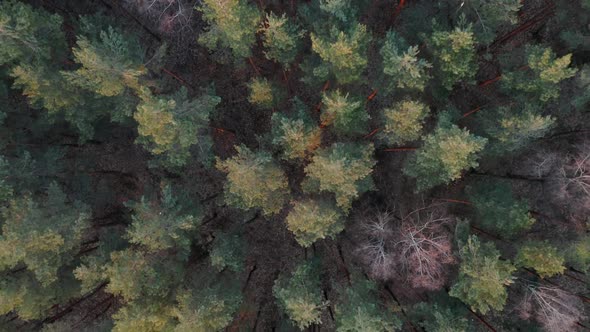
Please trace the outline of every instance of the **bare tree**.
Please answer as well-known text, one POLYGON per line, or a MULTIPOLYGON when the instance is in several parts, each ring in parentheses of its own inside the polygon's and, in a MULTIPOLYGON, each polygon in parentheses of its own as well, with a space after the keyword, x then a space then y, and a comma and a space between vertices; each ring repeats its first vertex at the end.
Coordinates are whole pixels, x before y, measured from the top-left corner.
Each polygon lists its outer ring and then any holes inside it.
POLYGON ((379 212, 372 217, 367 219, 363 218, 360 224, 360 232, 364 237, 356 251, 361 260, 368 268, 369 274, 374 278, 382 280, 386 280, 391 279, 394 273, 392 255, 387 245, 393 234, 392 226, 395 218, 393 211, 386 211, 384 212, 379 212))
POLYGON ((160 31, 166 34, 179 34, 186 30, 191 30, 191 20, 195 12, 194 6, 199 0, 126 0, 126 4, 129 8, 133 9, 157 26, 160 31))
POLYGON ((521 318, 526 319, 533 319, 540 323, 548 332, 570 331, 575 330, 576 323, 585 318, 584 313, 583 304, 577 296, 568 293, 556 287, 549 287, 538 285, 530 284, 526 286, 526 293, 518 309, 521 318))

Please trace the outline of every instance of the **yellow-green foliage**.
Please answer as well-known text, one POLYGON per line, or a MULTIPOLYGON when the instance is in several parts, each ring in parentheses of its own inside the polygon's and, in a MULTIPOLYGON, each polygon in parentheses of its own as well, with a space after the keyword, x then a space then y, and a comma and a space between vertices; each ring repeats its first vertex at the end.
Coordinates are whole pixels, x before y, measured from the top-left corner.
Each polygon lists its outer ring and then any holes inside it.
POLYGON ((264 53, 267 59, 276 61, 280 63, 286 68, 293 62, 298 52, 301 45, 301 40, 304 34, 304 31, 298 31, 297 27, 284 14, 280 17, 271 12, 270 14, 267 14, 265 22, 262 25, 261 30, 263 33, 263 44, 266 49, 264 53))
POLYGON ((391 108, 387 108, 382 111, 385 119, 385 123, 383 128, 381 137, 389 144, 401 144, 419 139, 423 128, 423 122, 429 112, 428 106, 418 101, 406 100, 394 104, 391 108))
POLYGON ((590 270, 590 234, 582 237, 577 241, 571 244, 570 245, 567 251, 567 260, 569 264, 576 269, 585 273, 590 270))
POLYGON ((453 31, 434 31, 430 39, 432 51, 436 61, 435 67, 439 73, 439 77, 444 88, 451 90, 456 83, 460 81, 473 81, 477 70, 475 47, 476 42, 471 27, 462 28, 457 26, 453 31))
POLYGON ((562 274, 565 270, 564 262, 565 258, 559 253, 557 249, 545 241, 529 241, 521 246, 515 259, 515 263, 516 265, 534 269, 538 273, 541 278, 550 277, 558 274, 562 274))
POLYGON ((123 307, 113 314, 114 326, 112 332, 151 332, 172 331, 175 325, 173 313, 173 307, 159 301, 151 301, 148 303, 132 303, 123 307))
POLYGON ((263 151, 253 152, 243 145, 235 147, 238 154, 228 159, 223 161, 217 158, 216 167, 220 170, 227 174, 227 181, 224 187, 225 200, 229 205, 243 209, 261 208, 265 215, 271 215, 280 212, 284 205, 289 195, 289 189, 286 175, 268 152, 263 151))
POLYGON ((318 149, 311 162, 305 169, 306 177, 303 184, 304 190, 311 192, 329 192, 335 195, 337 206, 347 212, 350 208, 354 199, 358 198, 361 194, 374 188, 374 184, 371 176, 373 168, 376 162, 373 158, 374 147, 372 143, 367 144, 359 143, 335 143, 331 146, 323 149, 318 149))
POLYGON ((367 123, 370 118, 366 111, 364 110, 363 105, 360 101, 354 98, 349 98, 348 94, 343 95, 339 89, 332 92, 324 93, 322 97, 322 112, 320 118, 323 126, 331 126, 336 133, 343 135, 350 135, 366 133, 367 123))
POLYGON ((268 109, 272 108, 275 104, 276 100, 275 101, 274 90, 272 84, 265 78, 259 78, 255 77, 248 84, 249 91, 249 95, 248 99, 250 103, 256 106, 264 109, 268 109))
POLYGON ((284 159, 291 160, 303 159, 309 155, 321 145, 321 130, 313 120, 305 111, 301 111, 294 118, 289 118, 279 113, 274 113, 272 117, 272 128, 273 144, 277 146, 283 151, 282 155, 284 159))
POLYGON ((423 91, 430 77, 427 70, 433 66, 424 59, 419 59, 418 56, 419 51, 417 46, 408 46, 403 38, 397 35, 394 31, 390 30, 387 34, 384 45, 379 52, 383 58, 383 72, 391 82, 388 87, 390 89, 400 88, 401 89, 414 89, 423 91))
POLYGON ((289 213, 286 219, 288 229, 294 234, 297 241, 302 247, 310 247, 315 241, 329 237, 333 238, 344 229, 344 222, 342 214, 332 201, 323 199, 306 199, 308 200, 296 201, 293 204, 293 208, 289 213))

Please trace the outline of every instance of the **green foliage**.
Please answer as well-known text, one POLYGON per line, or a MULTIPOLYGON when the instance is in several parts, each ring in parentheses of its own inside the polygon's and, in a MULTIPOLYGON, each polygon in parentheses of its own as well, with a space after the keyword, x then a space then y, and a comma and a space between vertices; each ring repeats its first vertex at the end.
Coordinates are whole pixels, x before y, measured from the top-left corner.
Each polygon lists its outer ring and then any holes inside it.
POLYGON ((321 130, 316 124, 314 120, 303 110, 299 110, 296 115, 290 118, 280 113, 274 113, 272 117, 272 143, 282 151, 282 158, 288 160, 294 160, 303 159, 310 155, 313 151, 319 147, 321 143, 321 130))
POLYGON ((216 282, 209 282, 205 287, 200 284, 192 287, 181 292, 177 297, 179 304, 174 313, 180 322, 174 331, 178 332, 201 332, 220 331, 230 324, 235 313, 238 309, 242 300, 242 296, 239 285, 236 280, 225 280, 223 279, 216 282))
POLYGON ((590 272, 590 236, 587 235, 582 237, 574 243, 570 244, 566 251, 566 261, 574 268, 585 273, 590 272))
POLYGON ((550 277, 558 274, 562 274, 566 269, 564 265, 565 258, 559 253, 557 249, 545 241, 528 241, 519 248, 515 261, 515 265, 534 269, 538 273, 541 278, 550 277))
POLYGON ((287 178, 284 172, 273 159, 270 153, 263 151, 253 152, 243 145, 234 147, 239 153, 233 157, 223 161, 217 158, 216 167, 221 171, 227 174, 227 181, 224 186, 225 200, 227 204, 242 209, 261 208, 265 215, 271 215, 280 212, 284 205, 289 195, 289 190, 287 178))
POLYGON ((370 117, 364 109, 362 102, 354 98, 349 99, 349 94, 344 95, 338 90, 334 90, 336 91, 324 93, 322 97, 323 106, 320 118, 323 126, 332 126, 334 132, 340 135, 352 135, 366 133, 368 121, 370 117))
POLYGON ((41 202, 35 202, 29 194, 10 200, 9 205, 2 209, 2 233, 0 237, 0 270, 13 268, 22 263, 32 272, 43 287, 47 286, 57 281, 58 277, 58 271, 61 267, 70 263, 79 249, 83 238, 83 233, 87 229, 90 215, 87 207, 78 201, 69 204, 66 196, 56 184, 52 182, 47 191, 47 198, 41 202))
POLYGON ((108 30, 100 32, 99 38, 92 39, 82 35, 78 37, 76 47, 72 49, 75 63, 82 65, 79 69, 69 72, 61 72, 67 79, 75 85, 103 96, 116 96, 124 93, 126 88, 138 90, 140 85, 139 80, 146 72, 142 63, 143 57, 143 51, 135 38, 125 37, 124 33, 109 26, 108 30))
POLYGON ((0 205, 4 205, 2 204, 10 198, 11 198, 13 194, 13 190, 12 186, 8 183, 8 179, 10 175, 10 170, 8 162, 4 157, 0 155, 0 205))
POLYGON ((400 88, 401 89, 413 89, 423 91, 430 77, 427 71, 433 66, 425 60, 417 58, 419 51, 417 46, 408 46, 404 39, 392 30, 387 32, 383 47, 379 50, 383 60, 383 72, 391 82, 388 87, 390 89, 400 88))
POLYGON ((452 90, 453 86, 460 81, 465 81, 470 82, 474 80, 477 69, 475 46, 476 42, 470 25, 465 27, 457 27, 451 31, 445 31, 435 30, 429 40, 431 50, 435 60, 435 68, 438 73, 438 77, 442 84, 442 86, 448 90, 452 90))
POLYGON ((582 70, 581 69, 578 76, 576 79, 576 87, 578 88, 578 92, 573 101, 574 106, 579 110, 583 110, 586 106, 590 104, 590 65, 585 65, 582 70))
POLYGON ((461 177, 462 172, 471 168, 479 166, 477 160, 479 154, 487 143, 487 139, 470 134, 468 130, 460 128, 452 124, 448 126, 443 126, 439 125, 432 134, 427 135, 424 140, 424 144, 408 161, 404 169, 404 174, 416 178, 417 182, 417 190, 422 191, 441 184, 447 184, 461 177))
POLYGON ((397 145, 413 141, 419 139, 422 132, 424 120, 428 115, 429 111, 429 107, 421 102, 410 100, 405 100, 396 103, 389 108, 382 110, 385 122, 382 130, 380 136, 387 144, 397 145))
POLYGON ((61 28, 63 19, 57 14, 51 14, 41 9, 35 9, 29 5, 16 0, 7 0, 0 3, 0 43, 2 46, 0 49, 0 65, 8 64, 18 62, 24 64, 36 61, 48 61, 55 57, 61 57, 63 51, 66 47, 65 38, 61 28))
POLYGON ((334 143, 331 147, 318 149, 311 162, 305 168, 305 172, 307 176, 302 185, 305 191, 312 192, 330 192, 335 195, 337 206, 346 211, 350 210, 353 200, 359 197, 363 193, 374 189, 374 184, 371 176, 373 167, 377 163, 372 158, 374 147, 372 143, 367 144, 361 143, 334 143))
POLYGON ((286 219, 288 229, 294 234, 297 241, 302 247, 310 247, 315 241, 329 237, 333 238, 344 229, 344 221, 341 213, 332 200, 320 199, 310 199, 306 200, 293 202, 293 208, 289 213, 286 219))
POLYGON ((518 200, 513 196, 510 184, 503 182, 479 182, 474 186, 467 189, 471 201, 476 209, 478 218, 477 221, 485 228, 493 231, 506 238, 511 238, 520 233, 529 229, 536 222, 529 212, 529 207, 526 201, 518 200))
POLYGON ((199 36, 199 42, 211 50, 215 50, 218 46, 231 49, 233 55, 237 58, 249 57, 251 53, 250 47, 256 42, 256 32, 261 18, 258 9, 254 6, 249 4, 244 0, 203 0, 202 5, 196 8, 202 12, 203 20, 209 24, 208 30, 199 36))
POLYGON ((329 78, 330 74, 334 76, 338 82, 343 84, 350 83, 360 79, 362 73, 367 65, 367 48, 372 37, 367 33, 367 27, 358 23, 350 26, 351 28, 347 31, 340 31, 333 25, 328 36, 323 36, 312 32, 310 36, 312 43, 312 50, 319 55, 323 62, 317 67, 313 69, 313 75, 324 80, 329 78))
POLYGON ((281 308, 298 327, 303 330, 312 324, 321 324, 321 312, 327 303, 322 300, 320 277, 318 266, 316 262, 304 262, 297 266, 293 273, 289 276, 282 274, 275 282, 273 289, 273 293, 281 308))
POLYGON ((350 0, 319 0, 319 6, 321 10, 327 13, 343 22, 347 24, 351 24, 353 20, 357 13, 356 9, 353 5, 354 2, 350 0))
POLYGON ((492 310, 501 311, 506 303, 507 295, 506 286, 510 285, 513 281, 511 274, 517 269, 508 261, 503 261, 499 260, 500 254, 493 243, 481 243, 476 235, 471 235, 460 251, 460 255, 462 262, 460 267, 458 279, 449 292, 451 296, 456 297, 471 307, 472 310, 485 314, 492 310))
POLYGON ((126 205, 133 209, 132 222, 127 232, 130 243, 141 245, 150 251, 155 251, 176 248, 183 252, 189 253, 192 240, 192 233, 199 225, 202 218, 202 212, 185 204, 172 194, 172 188, 168 185, 163 188, 161 202, 150 202, 145 196, 141 198, 141 202, 132 202, 126 205))
POLYGON ((265 22, 263 22, 261 29, 263 33, 263 44, 266 49, 264 53, 266 58, 282 64, 286 70, 294 60, 301 47, 301 40, 304 35, 304 31, 299 31, 298 27, 289 20, 285 14, 279 17, 272 13, 267 14, 265 22))
POLYGON ((169 96, 153 96, 149 90, 144 88, 141 94, 141 100, 133 117, 137 121, 139 135, 138 142, 143 145, 153 153, 164 158, 163 165, 172 168, 181 167, 187 164, 191 156, 191 147, 198 147, 198 155, 203 162, 207 163, 211 159, 211 151, 212 141, 209 135, 209 118, 214 109, 220 102, 220 98, 214 95, 211 90, 194 99, 189 99, 185 88, 181 88, 177 93, 169 96))
POLYGON ((483 112, 484 129, 490 139, 488 147, 492 153, 498 154, 506 152, 512 152, 524 148, 528 144, 533 141, 544 136, 554 127, 555 121, 554 117, 539 115, 533 108, 526 106, 522 106, 519 108, 499 107, 495 112, 483 112))
POLYGON ((423 316, 420 324, 426 332, 468 332, 470 327, 468 320, 459 312, 453 308, 436 304, 420 303, 415 307, 415 312, 423 316))
POLYGON ((274 86, 265 78, 261 78, 255 77, 248 83, 249 93, 248 101, 252 104, 262 109, 270 109, 274 107, 278 102, 278 92, 274 86))
POLYGON ((508 24, 516 24, 518 21, 518 13, 523 3, 519 0, 471 0, 462 2, 465 6, 461 5, 461 9, 465 9, 469 11, 469 17, 472 17, 476 22, 474 26, 474 29, 478 37, 478 40, 487 44, 493 41, 496 35, 497 30, 502 26, 508 24))
POLYGON ((374 282, 367 280, 355 278, 351 286, 341 292, 341 296, 338 302, 335 306, 335 316, 336 328, 338 332, 392 332, 401 328, 402 322, 386 308, 382 306, 376 293, 377 286, 374 282))
POLYGON ((568 68, 571 61, 572 54, 567 54, 557 59, 554 52, 549 48, 534 45, 527 48, 526 52, 528 69, 524 70, 520 69, 516 69, 505 73, 501 81, 504 87, 509 90, 513 90, 523 93, 528 96, 534 101, 539 100, 543 103, 559 97, 560 91, 559 83, 564 80, 573 77, 578 70, 574 68, 568 68))
POLYGON ((175 325, 173 313, 174 308, 167 303, 163 303, 159 301, 152 301, 148 302, 141 302, 128 304, 112 315, 115 322, 112 332, 151 332, 172 331, 175 325))
POLYGON ((244 271, 244 267, 246 252, 246 242, 239 234, 225 233, 217 233, 210 252, 211 265, 218 271, 222 271, 226 268, 237 273, 244 271))

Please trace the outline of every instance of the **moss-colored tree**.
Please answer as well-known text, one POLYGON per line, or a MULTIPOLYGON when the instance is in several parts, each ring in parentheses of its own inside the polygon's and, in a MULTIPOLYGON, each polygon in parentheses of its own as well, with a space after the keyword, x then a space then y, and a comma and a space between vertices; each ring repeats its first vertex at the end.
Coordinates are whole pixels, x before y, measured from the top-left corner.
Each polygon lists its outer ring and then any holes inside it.
POLYGON ((435 60, 434 67, 437 70, 438 78, 445 89, 451 90, 455 84, 461 81, 472 82, 477 71, 476 55, 475 48, 476 41, 471 26, 467 26, 459 26, 450 31, 435 30, 429 40, 432 52, 435 60))
POLYGON ((576 241, 570 244, 566 250, 566 261, 574 268, 585 273, 590 272, 590 236, 587 235, 582 237, 576 241))
POLYGON ((246 257, 246 241, 239 234, 229 233, 217 233, 213 243, 210 252, 211 265, 218 271, 222 271, 226 268, 237 273, 243 271, 246 257))
POLYGON ((334 25, 328 35, 319 35, 311 32, 312 49, 322 59, 322 63, 313 70, 314 75, 323 80, 328 79, 332 74, 341 84, 351 83, 359 79, 367 64, 367 58, 366 53, 371 37, 368 33, 366 26, 359 23, 355 24, 351 24, 349 31, 340 31, 334 25))
POLYGON ((285 14, 279 17, 273 13, 267 14, 265 21, 260 28, 263 33, 263 44, 266 49, 264 53, 267 59, 278 62, 286 69, 295 59, 301 47, 304 31, 299 30, 299 28, 287 18, 285 14))
POLYGON ((473 135, 467 129, 461 129, 455 125, 439 125, 434 132, 425 137, 423 146, 409 159, 404 168, 404 174, 416 178, 417 182, 417 190, 422 191, 442 184, 446 184, 461 177, 462 172, 471 168, 479 166, 477 160, 480 153, 486 145, 487 139, 473 135))
POLYGON ((468 332, 470 327, 469 322, 460 311, 455 308, 445 305, 425 303, 419 303, 411 313, 418 316, 420 320, 419 324, 423 327, 426 332, 468 332))
POLYGON ((249 93, 248 100, 250 103, 262 109, 270 109, 274 107, 278 103, 279 99, 277 88, 270 82, 266 78, 262 78, 254 77, 248 84, 249 93))
POLYGON ((319 0, 319 6, 320 10, 338 19, 342 22, 349 25, 356 16, 358 10, 354 5, 354 1, 348 0, 319 0))
POLYGON ((430 63, 423 59, 418 58, 419 51, 417 46, 409 46, 404 39, 391 29, 386 35, 384 44, 380 50, 380 53, 383 59, 383 72, 390 81, 388 89, 392 90, 397 88, 402 89, 413 89, 423 91, 430 77, 427 71, 433 66, 430 63))
POLYGON ((272 143, 282 151, 282 158, 289 160, 298 160, 303 159, 310 155, 313 151, 319 147, 321 143, 321 130, 316 124, 314 120, 303 110, 299 110, 294 117, 288 117, 280 113, 274 113, 272 117, 272 143))
POLYGON ((377 285, 373 282, 365 279, 355 278, 351 286, 342 290, 338 301, 335 305, 335 313, 336 331, 341 332, 392 332, 401 328, 402 324, 401 320, 387 309, 380 301, 376 293, 377 285))
POLYGON ((342 214, 333 201, 324 199, 307 199, 293 202, 293 208, 289 213, 286 219, 288 229, 294 234, 297 241, 302 247, 310 247, 315 241, 329 237, 333 238, 344 229, 344 222, 342 214))
POLYGON ((162 301, 138 301, 126 305, 111 316, 115 322, 111 332, 149 332, 172 331, 176 324, 173 313, 174 307, 169 303, 162 301))
POLYGON ((496 35, 498 29, 504 25, 515 24, 518 22, 518 12, 522 6, 522 2, 518 0, 493 0, 489 1, 483 0, 471 0, 462 2, 454 1, 461 5, 460 10, 467 12, 468 17, 475 21, 474 29, 479 41, 486 44, 492 42, 496 35))
POLYGON ((373 167, 377 163, 372 157, 374 149, 373 144, 353 143, 335 143, 331 146, 326 148, 318 149, 310 164, 305 167, 305 172, 307 176, 303 184, 304 190, 310 192, 329 192, 335 195, 337 206, 346 211, 350 210, 353 200, 359 197, 363 193, 374 189, 374 183, 371 176, 373 167))
POLYGON ((475 208, 478 216, 477 223, 482 225, 486 229, 491 230, 506 238, 510 238, 520 233, 529 229, 536 222, 529 212, 529 207, 526 201, 519 200, 513 196, 510 184, 503 182, 480 182, 475 185, 467 189, 469 197, 475 208))
POLYGON ((331 126, 334 132, 340 135, 352 135, 365 133, 367 129, 367 124, 370 117, 365 110, 361 101, 355 98, 349 98, 348 94, 344 95, 338 90, 334 90, 336 91, 324 93, 322 97, 323 106, 320 118, 323 126, 331 126))
POLYGON ((460 255, 462 262, 460 266, 458 279, 449 292, 450 295, 458 298, 469 306, 474 310, 485 314, 492 310, 501 311, 506 303, 507 295, 506 286, 511 284, 513 279, 511 275, 516 269, 509 261, 503 261, 499 259, 500 254, 493 243, 481 243, 477 236, 471 235, 460 251, 460 255))
POLYGON ((564 264, 565 258, 557 249, 545 241, 528 241, 520 247, 515 258, 515 265, 533 269, 538 273, 541 278, 550 277, 564 272, 565 268, 564 264))
POLYGON ((420 138, 422 132, 424 120, 428 115, 429 111, 428 106, 418 101, 407 100, 395 103, 389 108, 383 109, 384 125, 380 137, 388 144, 394 145, 414 141, 420 138))
POLYGON ((289 189, 287 179, 285 173, 273 159, 270 153, 263 151, 253 152, 243 145, 235 147, 238 153, 236 156, 223 161, 217 158, 216 167, 227 175, 228 178, 224 188, 225 201, 230 205, 242 209, 261 208, 265 215, 271 215, 280 212, 284 205, 289 195, 289 189))
POLYGON ((322 298, 319 267, 315 261, 300 263, 290 275, 282 274, 275 282, 273 289, 273 293, 281 308, 287 315, 300 329, 304 329, 313 324, 317 324, 321 323, 321 312, 327 304, 322 298))
POLYGON ((199 42, 211 50, 216 50, 218 46, 231 49, 233 55, 237 58, 245 58, 251 55, 251 46, 256 42, 256 34, 261 17, 257 8, 244 0, 204 0, 201 5, 197 9, 202 12, 204 21, 209 24, 208 30, 199 36, 199 42))
POLYGON ((567 54, 561 57, 557 58, 554 52, 549 48, 545 48, 535 45, 527 48, 526 52, 528 69, 524 70, 520 69, 515 69, 504 74, 501 81, 505 89, 521 93, 535 101, 546 102, 559 97, 560 91, 559 83, 564 80, 572 77, 576 74, 577 69, 569 67, 571 60, 572 54, 567 54))

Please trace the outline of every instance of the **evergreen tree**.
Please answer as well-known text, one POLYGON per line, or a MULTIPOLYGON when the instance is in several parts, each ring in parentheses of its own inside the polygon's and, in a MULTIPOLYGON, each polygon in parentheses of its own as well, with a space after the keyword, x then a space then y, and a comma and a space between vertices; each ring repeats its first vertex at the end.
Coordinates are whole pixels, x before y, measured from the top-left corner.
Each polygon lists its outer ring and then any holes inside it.
POLYGON ((266 15, 266 19, 263 23, 261 29, 263 33, 263 44, 266 49, 265 52, 266 59, 279 62, 286 70, 295 59, 301 47, 301 40, 304 35, 304 31, 300 31, 297 26, 290 21, 285 14, 279 17, 272 13, 266 15))
POLYGON ((585 107, 590 104, 590 65, 585 65, 580 71, 578 76, 576 79, 576 87, 578 88, 578 92, 573 101, 574 105, 578 110, 582 110, 585 107))
POLYGON ((572 77, 576 74, 577 69, 569 67, 571 60, 572 54, 567 54, 557 59, 554 52, 549 48, 545 48, 535 45, 527 48, 526 52, 528 69, 524 70, 520 69, 516 69, 506 72, 502 78, 502 82, 505 89, 522 93, 526 96, 530 97, 533 101, 539 100, 543 103, 559 97, 560 91, 559 83, 564 80, 572 77))
POLYGON ((359 79, 367 64, 367 58, 366 54, 368 45, 370 43, 371 37, 364 25, 358 23, 356 24, 349 24, 351 28, 347 31, 342 31, 333 26, 327 35, 319 35, 315 33, 311 32, 312 49, 322 59, 322 63, 313 70, 313 75, 323 80, 328 79, 332 74, 338 82, 344 84, 353 82, 359 79))
POLYGON ((319 267, 316 262, 309 261, 299 264, 291 275, 283 274, 276 280, 273 289, 273 293, 281 308, 298 327, 303 330, 313 324, 321 324, 321 312, 327 303, 322 300, 321 286, 320 282, 319 267))
POLYGON ((477 71, 476 55, 475 48, 476 41, 470 25, 465 26, 461 24, 452 31, 447 31, 435 30, 429 40, 430 45, 435 61, 434 67, 438 72, 438 77, 443 87, 448 90, 452 90, 453 86, 460 81, 472 82, 477 71))
POLYGON ((565 258, 559 253, 557 249, 545 241, 528 241, 519 248, 515 261, 515 265, 534 269, 538 273, 541 278, 550 277, 558 274, 562 274, 565 270, 564 262, 565 258))
POLYGON ((487 44, 493 41, 499 28, 504 25, 511 24, 516 24, 518 21, 518 12, 522 6, 522 2, 518 0, 471 0, 460 2, 460 9, 467 11, 469 17, 476 21, 474 28, 480 42, 487 44))
POLYGON ((350 0, 319 0, 319 9, 338 19, 342 22, 346 24, 350 24, 357 15, 357 8, 353 4, 354 2, 350 0))
POLYGON ((335 305, 335 314, 336 330, 339 332, 391 332, 400 329, 402 325, 401 321, 381 304, 376 294, 377 285, 373 282, 365 279, 355 278, 351 286, 341 291, 341 296, 339 300, 335 305))
POLYGON ((0 155, 0 205, 1 205, 12 197, 13 193, 13 188, 8 182, 10 174, 10 170, 8 161, 4 157, 0 155))
POLYGON ((462 261, 457 282, 453 286, 449 294, 460 299, 474 310, 485 314, 492 310, 501 311, 506 303, 507 295, 506 286, 511 284, 513 279, 511 275, 516 269, 509 261, 505 261, 499 260, 500 254, 492 243, 481 243, 476 235, 471 235, 460 250, 460 254, 462 261))
POLYGON ((485 228, 493 231, 506 238, 510 238, 520 233, 529 229, 535 223, 535 219, 530 215, 528 204, 524 201, 519 200, 514 197, 510 185, 505 182, 480 182, 473 186, 467 189, 470 199, 474 206, 478 216, 477 221, 485 228))
POLYGON ((0 271, 16 267, 22 263, 33 273, 43 288, 57 281, 59 269, 70 263, 79 249, 83 239, 84 231, 88 228, 89 216, 88 207, 77 201, 69 203, 66 196, 56 184, 52 182, 47 191, 47 198, 41 202, 33 200, 30 194, 10 200, 9 205, 2 209, 2 233, 0 237, 0 271))
POLYGON ((115 324, 111 332, 149 332, 172 331, 176 324, 173 313, 174 308, 170 303, 166 303, 162 301, 140 301, 133 302, 124 306, 112 315, 115 324))
POLYGON ((419 315, 421 319, 420 324, 426 332, 465 332, 469 331, 470 326, 468 321, 460 311, 455 308, 448 306, 442 306, 438 304, 420 303, 415 308, 414 313, 419 315))
POLYGON ((214 239, 210 254, 211 265, 218 271, 222 271, 226 268, 237 273, 238 273, 244 270, 244 266, 246 255, 246 242, 240 234, 226 233, 218 233, 214 239))
POLYGON ((138 122, 139 143, 145 146, 153 153, 164 158, 163 165, 172 168, 182 167, 188 162, 191 155, 191 147, 198 146, 198 156, 206 164, 211 158, 211 151, 212 141, 208 133, 209 129, 209 117, 220 101, 219 97, 215 96, 212 91, 207 91, 199 97, 194 99, 189 99, 185 88, 181 88, 177 93, 169 96, 153 96, 149 90, 144 88, 141 93, 141 101, 137 107, 137 111, 134 115, 134 119, 138 122))
POLYGON ((306 178, 302 185, 305 191, 310 192, 330 192, 335 195, 337 206, 346 211, 350 210, 353 200, 359 197, 363 193, 374 189, 374 183, 371 176, 373 167, 376 163, 372 158, 374 149, 373 144, 353 143, 335 143, 331 146, 326 148, 318 149, 313 158, 311 163, 305 167, 306 178))
POLYGON ((424 120, 428 116, 429 110, 428 106, 420 102, 407 99, 396 103, 391 107, 383 110, 384 124, 380 137, 388 144, 395 145, 413 141, 419 139, 422 132, 424 120))
POLYGON ((441 184, 446 184, 461 177, 463 171, 478 166, 477 158, 480 152, 486 145, 487 139, 470 134, 467 129, 461 129, 455 125, 439 125, 433 133, 425 137, 423 147, 418 150, 415 155, 410 158, 404 168, 404 174, 416 178, 417 182, 417 190, 422 191, 441 184))
POLYGON ((163 188, 161 202, 150 202, 145 196, 141 198, 141 202, 132 202, 126 205, 133 209, 132 222, 127 232, 130 243, 141 245, 150 251, 155 251, 176 248, 188 255, 192 241, 191 233, 198 227, 202 218, 202 213, 198 208, 188 207, 188 204, 182 202, 172 194, 172 188, 168 185, 163 188))
POLYGON ((582 237, 576 241, 570 244, 566 250, 566 261, 575 269, 582 272, 587 273, 590 269, 590 236, 587 235, 582 237))
POLYGON ((219 170, 227 174, 228 179, 224 187, 225 201, 230 205, 242 209, 261 208, 265 215, 270 215, 275 214, 281 211, 289 194, 289 189, 287 179, 285 173, 273 159, 270 153, 263 151, 253 152, 243 145, 234 147, 238 153, 237 155, 224 161, 217 159, 216 166, 219 170))
POLYGON ((199 36, 199 42, 211 50, 215 50, 218 46, 231 49, 233 55, 237 58, 245 58, 251 55, 251 46, 256 42, 256 33, 261 17, 257 8, 249 4, 244 0, 204 0, 201 5, 197 9, 202 12, 203 20, 209 24, 208 30, 199 36))
POLYGON ((269 82, 266 78, 259 78, 255 77, 248 83, 249 93, 248 101, 252 104, 262 109, 270 109, 274 107, 278 102, 278 92, 274 85, 269 82))
POLYGON ((380 50, 380 53, 383 59, 383 72, 390 81, 387 89, 392 90, 397 88, 402 89, 413 89, 423 91, 430 77, 427 71, 433 66, 425 60, 417 58, 419 51, 417 46, 408 46, 405 40, 392 30, 387 32, 384 44, 380 50))
POLYGON ((289 213, 286 219, 288 229, 294 234, 297 241, 302 247, 310 247, 315 241, 329 237, 333 238, 344 229, 344 222, 342 214, 336 206, 333 201, 325 199, 308 199, 293 202, 293 208, 289 213))
POLYGON ((310 155, 316 149, 321 145, 321 129, 315 123, 315 122, 304 110, 300 109, 294 117, 288 117, 280 113, 274 113, 272 117, 272 143, 282 151, 282 158, 288 160, 298 160, 303 159, 310 155))
POLYGON ((349 99, 349 94, 343 95, 338 89, 332 92, 324 93, 322 97, 323 108, 320 118, 323 126, 332 126, 334 132, 340 135, 352 135, 365 133, 367 129, 367 124, 370 117, 364 109, 363 104, 355 98, 349 99))

